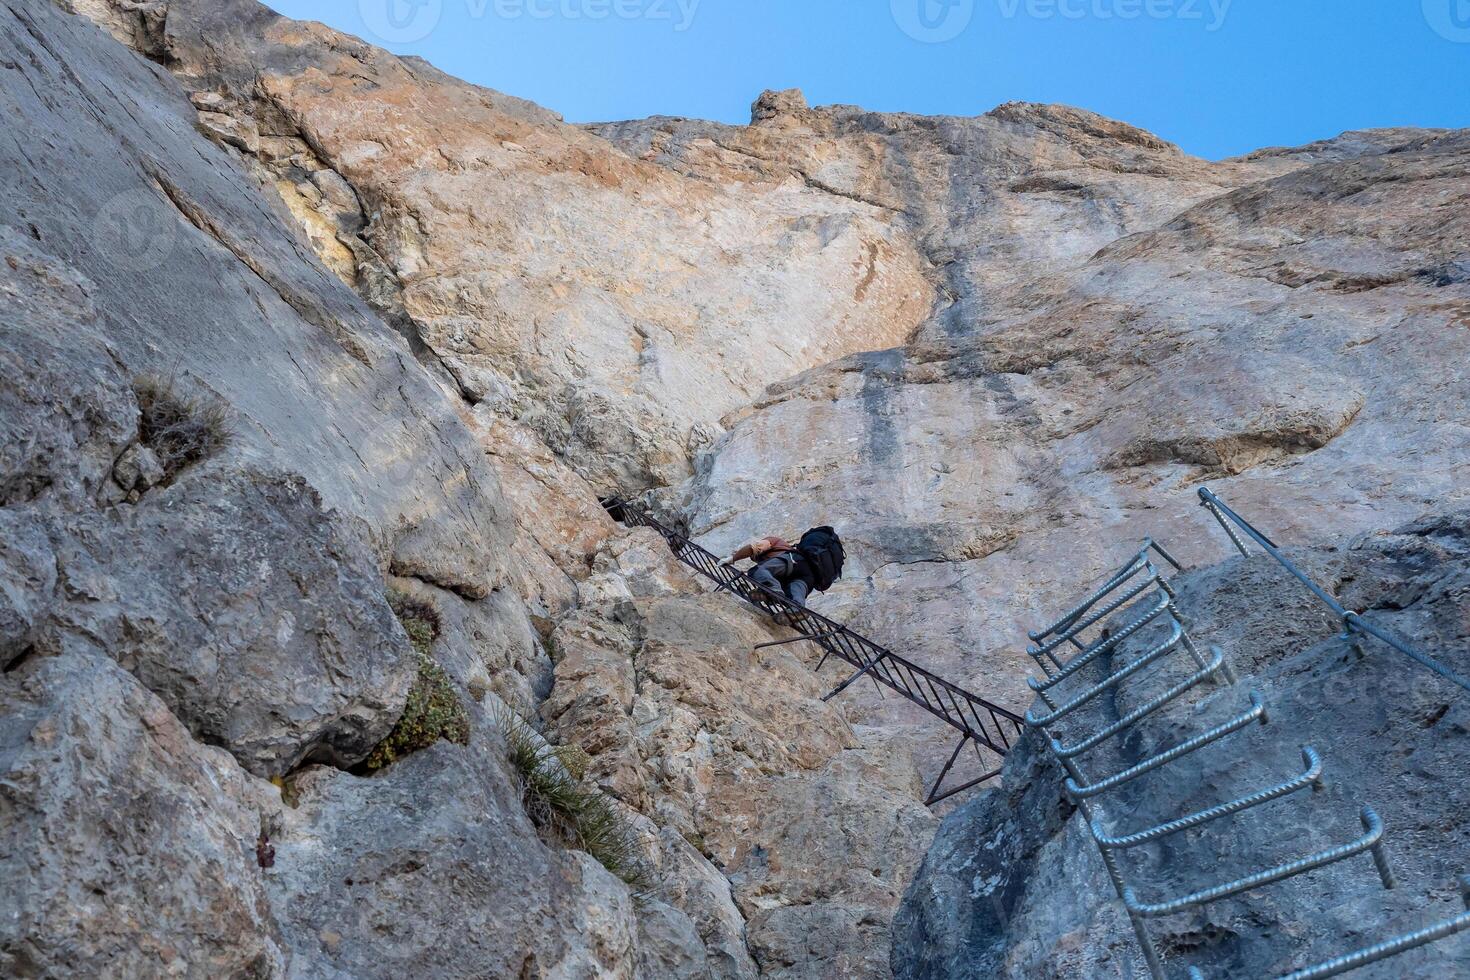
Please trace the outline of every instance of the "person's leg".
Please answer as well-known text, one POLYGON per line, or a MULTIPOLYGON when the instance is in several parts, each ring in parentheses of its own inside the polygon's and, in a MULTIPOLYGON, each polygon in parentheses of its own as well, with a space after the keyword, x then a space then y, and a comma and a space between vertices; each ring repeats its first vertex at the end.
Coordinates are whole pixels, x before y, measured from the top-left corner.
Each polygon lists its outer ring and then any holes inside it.
POLYGON ((767 589, 778 594, 783 594, 783 589, 778 574, 784 571, 786 566, 782 558, 776 557, 767 559, 757 564, 751 573, 752 579, 758 584, 767 589))
POLYGON ((805 607, 807 598, 809 591, 809 585, 804 579, 797 577, 787 583, 787 590, 792 601, 798 606, 805 607))

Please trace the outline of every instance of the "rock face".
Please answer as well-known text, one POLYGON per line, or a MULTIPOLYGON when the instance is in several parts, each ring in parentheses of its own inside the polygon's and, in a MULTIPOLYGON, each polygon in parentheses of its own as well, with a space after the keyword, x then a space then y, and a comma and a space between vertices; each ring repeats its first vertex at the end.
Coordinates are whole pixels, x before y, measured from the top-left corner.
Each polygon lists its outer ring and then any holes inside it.
POLYGON ((1081 110, 1017 103, 1004 105, 983 116, 968 118, 872 113, 848 105, 809 109, 798 93, 768 93, 755 103, 751 127, 725 126, 692 120, 661 118, 591 127, 629 152, 673 170, 717 180, 790 181, 891 213, 933 266, 940 293, 926 328, 964 332, 990 309, 989 292, 1078 264, 1120 236, 1160 226, 1192 203, 1214 197, 1246 180, 1290 167, 1279 160, 1210 165, 1141 130, 1081 110))
POLYGON ((208 974, 217 976, 280 975, 286 960, 268 905, 254 851, 273 790, 248 778, 225 752, 196 743, 163 703, 107 658, 66 654, 32 660, 0 679, 0 861, 8 886, 0 929, 0 965, 8 976, 208 974))
MULTIPOLYGON (((912 800, 914 775, 901 746, 884 755, 881 773, 841 716, 813 699, 819 685, 789 656, 777 676, 748 663, 753 624, 713 602, 673 594, 692 589, 656 540, 617 538, 590 484, 544 444, 537 417, 462 402, 463 387, 368 273, 339 267, 283 185, 253 151, 263 145, 203 91, 184 99, 169 76, 52 5, 37 2, 4 9, 5 63, 17 66, 0 93, 39 143, 11 148, 4 172, 15 220, 0 227, 4 433, 0 616, 6 707, 7 878, 25 885, 8 893, 0 952, 9 974, 144 973, 357 976, 392 972, 527 976, 755 976, 770 946, 789 975, 822 975, 837 961, 869 976, 886 972, 889 921, 933 824, 912 800), (627 793, 654 876, 643 900, 586 854, 543 843, 525 812, 491 704, 552 718, 580 689, 554 676, 544 640, 582 629, 619 637, 633 596, 652 603, 645 660, 677 691, 690 657, 711 661, 693 711, 672 695, 647 701, 668 732, 711 747, 699 782, 675 794, 679 765, 638 740, 640 766, 668 766, 669 801, 627 793), (415 653, 384 597, 391 590, 433 612, 432 655, 469 711, 471 739, 413 753, 370 779, 348 771, 391 731, 417 678, 415 653), (789 812, 810 815, 822 796, 840 821, 849 812, 909 829, 899 846, 850 832, 829 843, 865 869, 862 882, 811 880, 800 848, 784 876, 763 863, 793 822, 750 816, 777 789, 789 812), (737 832, 705 807, 738 801, 754 825, 737 832), (744 656, 746 700, 715 678, 744 656), (821 912, 816 926, 777 913, 795 902, 821 912), (702 825, 724 857, 696 848, 702 825), (148 908, 180 910, 155 924, 148 908), (84 177, 62 160, 88 159, 84 177)), ((165 5, 84 7, 144 55, 165 57, 164 40, 191 22, 165 5)), ((761 189, 767 207, 793 209, 792 256, 832 262, 797 244, 809 233, 841 240, 848 220, 810 232, 820 195, 761 189)), ((837 332, 766 366, 773 376, 900 335, 837 332)), ((570 146, 597 140, 522 107, 570 146)), ((317 170, 313 180, 337 204, 359 192, 317 170)), ((236 7, 231 30, 289 23, 236 7)), ((598 458, 642 472, 647 460, 609 450, 598 458)), ((639 165, 651 181, 684 186, 653 165, 639 165)), ((550 728, 571 746, 595 734, 550 728)), ((765 268, 769 242, 746 259, 765 268)))
MULTIPOLYGON (((1284 541, 1313 543, 1311 562, 1345 594, 1436 651, 1463 647, 1463 499, 1470 283, 1466 133, 1387 129, 1210 164, 1136 128, 1072 108, 1011 103, 976 118, 932 118, 809 105, 798 91, 764 93, 746 127, 665 118, 584 126, 245 0, 10 0, 0 7, 0 110, 21 136, 0 150, 0 707, 0 864, 0 963, 7 975, 815 977, 1128 974, 1133 953, 1091 845, 1029 742, 1016 749, 999 790, 974 797, 943 826, 918 802, 949 747, 930 717, 859 687, 822 702, 838 672, 799 646, 753 647, 785 635, 687 576, 655 535, 618 529, 598 498, 633 492, 720 551, 747 536, 834 523, 848 543, 848 576, 817 605, 982 695, 1021 708, 1021 635, 1148 532, 1196 566, 1225 553, 1186 492, 1203 479, 1284 541), (641 894, 526 813, 529 777, 504 734, 507 711, 527 718, 556 764, 636 832, 641 894), (413 752, 371 775, 361 761, 400 725, 427 675, 463 709, 470 735, 413 752), (1357 534, 1415 519, 1433 505, 1440 515, 1334 553, 1357 534)), ((1331 803, 1375 802, 1392 829, 1405 887, 1383 900, 1333 876, 1321 892, 1229 906, 1170 927, 1168 946, 1225 973, 1277 970, 1448 894, 1463 827, 1457 703, 1384 654, 1348 659, 1311 603, 1291 605, 1258 563, 1232 563, 1182 579, 1191 614, 1303 741, 1333 732, 1331 803), (1209 588, 1239 572, 1242 592, 1209 588)), ((1294 763, 1264 744, 1257 756, 1177 787, 1186 801, 1294 763)), ((1176 858, 1178 876, 1244 857, 1229 847, 1176 858)), ((1452 972, 1458 946, 1421 962, 1452 972)))
MULTIPOLYGON (((0 175, 10 207, 0 227, 0 528, 0 830, 5 867, 0 968, 7 975, 335 976, 393 968, 495 975, 508 963, 525 976, 637 974, 639 960, 704 954, 671 946, 693 929, 641 930, 629 889, 585 855, 543 845, 527 818, 492 719, 477 709, 471 746, 442 744, 369 780, 346 772, 395 726, 415 677, 416 656, 385 598, 390 579, 443 610, 437 649, 468 705, 495 692, 532 699, 551 669, 512 584, 515 526, 458 398, 423 369, 401 338, 317 260, 270 187, 259 188, 236 156, 196 132, 197 113, 167 74, 51 3, 0 8, 3 113, 35 142, 6 141, 0 175), (451 948, 419 943, 431 922, 460 929, 451 948), (346 887, 362 906, 327 902, 346 887)), ((136 8, 146 25, 162 23, 156 8, 136 8)))
POLYGON ((637 923, 628 889, 590 857, 579 852, 557 853, 536 845, 536 834, 519 803, 515 784, 495 761, 499 753, 492 744, 472 744, 469 751, 442 742, 367 780, 322 768, 313 769, 291 784, 296 807, 286 813, 268 889, 285 922, 285 940, 299 961, 325 976, 393 975, 574 976, 632 977, 637 923))
POLYGON ((115 2, 107 19, 115 34, 164 58, 189 86, 203 126, 214 138, 253 156, 333 271, 363 290, 450 373, 467 398, 520 421, 604 488, 668 483, 688 474, 689 452, 718 436, 720 417, 743 406, 770 382, 854 351, 902 342, 929 312, 932 292, 923 260, 887 209, 820 192, 787 177, 712 181, 639 161, 532 104, 461 83, 418 61, 405 61, 323 27, 278 18, 251 0, 169 0, 140 15, 132 3, 115 2))
MULTIPOLYGON (((1312 744, 1325 760, 1325 788, 1265 805, 1178 840, 1130 851, 1124 859, 1144 901, 1192 890, 1358 837, 1358 807, 1371 804, 1383 819, 1398 887, 1384 892, 1367 856, 1154 923, 1155 938, 1177 973, 1187 961, 1217 976, 1275 976, 1449 917, 1462 908, 1454 882, 1466 841, 1464 744, 1470 719, 1459 689, 1374 640, 1354 650, 1314 596, 1283 581, 1284 571, 1260 555, 1190 572, 1175 580, 1194 636, 1226 649, 1243 680, 1155 716, 1125 753, 1135 761, 1243 705, 1247 688, 1261 692, 1271 722, 1161 769, 1125 801, 1102 805, 1116 829, 1149 826, 1282 781, 1301 769, 1299 746, 1312 744)), ((1143 964, 1090 836, 1065 798, 1041 747, 1032 742, 1008 760, 1004 792, 976 798, 948 817, 908 893, 896 925, 894 972, 897 977, 1024 977, 1058 974, 1139 976, 1143 964)), ((1366 536, 1349 549, 1304 551, 1297 556, 1364 614, 1463 667, 1469 513, 1438 513, 1394 531, 1366 536)), ((1462 937, 1392 961, 1365 976, 1461 976, 1467 947, 1462 937)), ((1088 756, 1088 771, 1112 772, 1120 761, 1104 751, 1088 756)), ((1111 707, 1116 719, 1145 693, 1111 707)))
POLYGON ((382 598, 382 579, 368 548, 323 513, 318 496, 298 478, 284 479, 246 471, 210 481, 192 480, 150 496, 145 503, 75 520, 55 554, 59 576, 71 601, 59 606, 34 642, 36 651, 79 650, 107 653, 163 698, 202 741, 226 748, 247 768, 263 776, 281 776, 308 760, 350 765, 362 759, 392 728, 412 680, 408 642, 382 598), (137 574, 138 555, 150 555, 150 567, 137 574))
MULTIPOLYGON (((1465 387, 1461 374, 1470 283, 1457 271, 1464 260, 1467 139, 1463 134, 1420 134, 1387 151, 1369 148, 1235 190, 1190 208, 1158 229, 1125 237, 1075 268, 985 294, 987 314, 956 332, 932 323, 911 347, 851 358, 774 387, 708 458, 686 493, 694 528, 717 551, 765 527, 790 532, 828 522, 844 533, 856 574, 829 603, 875 637, 904 643, 923 662, 984 691, 1019 691, 1022 629, 1115 563, 1122 544, 1150 533, 1168 537, 1186 557, 1222 554, 1189 491, 1205 479, 1241 510, 1282 536, 1349 535, 1463 497, 1465 387), (1435 202, 1437 223, 1424 218, 1424 201, 1435 202)), ((868 720, 900 720, 874 703, 868 720)))
MULTIPOLYGON (((729 892, 745 921, 745 948, 715 967, 716 976, 885 976, 890 945, 888 927, 900 894, 933 832, 934 819, 918 801, 923 789, 903 746, 850 728, 837 707, 818 700, 824 688, 789 646, 755 650, 754 645, 775 638, 721 594, 699 596, 700 587, 674 560, 655 532, 645 529, 612 545, 598 560, 578 612, 562 621, 554 637, 557 679, 543 711, 556 735, 587 753, 590 772, 621 799, 691 843, 728 877, 729 892)), ((680 905, 698 921, 709 922, 709 911, 680 905)), ((725 916, 715 932, 728 937, 725 916)))

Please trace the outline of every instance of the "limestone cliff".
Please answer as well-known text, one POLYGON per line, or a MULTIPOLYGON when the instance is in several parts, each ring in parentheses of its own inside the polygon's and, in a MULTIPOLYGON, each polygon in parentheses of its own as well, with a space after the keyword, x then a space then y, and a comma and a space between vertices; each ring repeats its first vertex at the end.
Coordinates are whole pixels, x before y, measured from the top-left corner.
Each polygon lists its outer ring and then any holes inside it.
MULTIPOLYGON (((427 343, 434 331, 397 273, 389 276, 347 218, 331 218, 362 263, 347 268, 301 208, 308 184, 336 203, 368 195, 312 160, 307 141, 276 115, 289 164, 223 134, 222 104, 146 59, 184 68, 165 46, 192 22, 159 4, 85 7, 138 53, 48 2, 4 7, 5 109, 36 141, 7 144, 3 174, 14 211, 4 227, 4 510, 3 850, 8 890, 0 957, 8 974, 362 975, 394 972, 488 976, 819 976, 840 963, 871 975, 887 971, 889 920, 933 830, 903 746, 858 738, 797 659, 752 655, 770 629, 704 598, 662 550, 618 533, 569 459, 595 459, 648 480, 646 461, 610 445, 578 454, 538 420, 566 407, 556 377, 528 374, 541 416, 475 397, 461 363, 427 343), (527 784, 547 774, 517 769, 513 714, 546 731, 580 783, 607 791, 636 851, 626 883, 536 820, 527 784), (430 701, 462 719, 439 742, 365 771, 430 701), (588 705, 627 679, 638 729, 608 728, 588 705), (807 849, 817 840, 842 860, 820 874, 807 849), (621 755, 640 760, 626 781, 613 777, 621 755), (836 824, 795 822, 824 811, 836 824)), ((267 63, 265 28, 321 38, 249 4, 199 6, 195 34, 267 63)), ((765 366, 771 377, 902 334, 867 335, 857 325, 765 366)), ((569 152, 596 139, 506 99, 569 152)), ((484 95, 437 78, 446 114, 484 95)), ((307 54, 369 48, 335 35, 307 54)), ((819 256, 798 239, 775 245, 803 263, 819 256)), ((562 190, 547 206, 583 199, 581 190, 562 190)), ((560 262, 521 241, 515 253, 560 262)))
MULTIPOLYGON (((1119 547, 1156 532, 1199 567, 1223 557, 1187 491, 1204 478, 1287 539, 1327 549, 1464 500, 1470 303, 1470 136, 1439 131, 1384 130, 1212 164, 1126 124, 1067 107, 1009 104, 967 119, 808 106, 798 92, 765 93, 746 127, 665 118, 587 126, 244 0, 0 0, 0 104, 16 138, 0 141, 0 359, 0 870, 0 967, 9 975, 700 977, 958 976, 1111 970, 1127 941, 1111 910, 1084 897, 1096 870, 1048 777, 1017 752, 1000 791, 982 793, 940 825, 920 801, 949 746, 927 716, 861 688, 821 702, 839 672, 795 646, 754 649, 787 634, 690 577, 654 534, 613 525, 598 500, 634 493, 719 551, 753 533, 835 523, 850 546, 847 576, 818 606, 998 703, 1025 708, 1021 632, 1118 560, 1119 547), (1001 889, 972 888, 973 840, 991 833, 1031 848, 1001 889), (628 850, 611 856, 545 803, 557 792, 604 815, 628 850), (1059 952, 1046 929, 1085 915, 1059 952)), ((1466 832, 1440 756, 1465 727, 1432 691, 1414 689, 1386 738, 1406 762, 1394 782, 1396 820, 1435 796, 1405 857, 1414 895, 1451 880, 1442 855, 1466 832)), ((1322 565, 1369 602, 1434 608, 1401 628, 1453 651, 1463 603, 1456 517, 1359 548, 1399 548, 1354 586, 1350 563, 1322 565), (1427 547, 1436 572, 1398 583, 1427 547)), ((1269 929, 1358 928, 1371 909, 1226 910, 1175 937, 1238 971, 1273 968, 1269 929)), ((1315 625, 1250 660, 1256 682, 1278 686, 1338 654, 1315 625)), ((1283 715, 1305 732, 1338 725, 1366 748, 1383 707, 1352 697, 1283 715)), ((1283 631, 1274 621, 1232 627, 1198 592, 1196 614, 1247 647, 1283 631)), ((1338 666, 1366 686, 1392 663, 1338 666)))

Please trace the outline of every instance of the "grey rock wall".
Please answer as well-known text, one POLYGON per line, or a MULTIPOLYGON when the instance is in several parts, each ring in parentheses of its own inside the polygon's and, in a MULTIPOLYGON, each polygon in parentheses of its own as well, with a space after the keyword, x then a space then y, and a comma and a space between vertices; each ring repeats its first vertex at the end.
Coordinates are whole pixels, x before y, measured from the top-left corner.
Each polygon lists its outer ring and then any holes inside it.
MULTIPOLYGON (((1452 916, 1462 907, 1455 882, 1466 866, 1465 755, 1470 719, 1461 690, 1380 643, 1345 644, 1326 609, 1270 559, 1260 555, 1191 571, 1175 579, 1194 637, 1225 649, 1240 677, 1237 684, 1189 698, 1143 723, 1141 730, 1085 756, 1088 773, 1114 772, 1243 709, 1248 689, 1261 692, 1270 721, 1182 759, 1099 801, 1108 832, 1121 833, 1162 822, 1286 780, 1302 769, 1300 746, 1311 745, 1325 760, 1325 785, 1124 854, 1124 866, 1145 902, 1180 894, 1357 838, 1359 807, 1370 804, 1386 823, 1386 847, 1399 884, 1383 891, 1368 855, 1154 923, 1155 936, 1174 974, 1196 964, 1209 976, 1275 976, 1452 916)), ((897 916, 893 972, 900 977, 1145 976, 1142 959, 1092 840, 1036 742, 1007 760, 1004 791, 970 800, 946 819, 897 916)), ((1465 670, 1466 513, 1442 514, 1361 539, 1348 549, 1302 549, 1296 557, 1358 608, 1460 671, 1465 670)), ((1463 976, 1470 948, 1462 935, 1365 970, 1363 977, 1463 976)), ((1113 720, 1165 687, 1165 680, 1132 685, 1088 721, 1113 720)), ((1180 662, 1164 674, 1176 681, 1193 669, 1180 662)), ((1142 639, 1122 655, 1143 652, 1142 639)))
POLYGON ((52 3, 15 0, 0 6, 0 111, 8 122, 0 169, 7 209, 0 219, 0 564, 0 848, 7 885, 0 900, 0 971, 9 976, 336 976, 453 970, 469 975, 635 975, 638 961, 675 941, 652 934, 642 945, 630 890, 585 855, 544 845, 529 822, 491 717, 477 706, 500 679, 507 694, 530 692, 550 668, 510 582, 512 519, 457 399, 416 360, 405 341, 320 262, 271 187, 261 187, 236 155, 198 132, 198 114, 168 73, 52 3), (418 663, 385 598, 389 577, 447 610, 441 650, 474 714, 472 746, 443 744, 369 779, 346 772, 395 726, 418 663), (144 406, 151 385, 169 390, 227 433, 171 468, 144 406))
POLYGON ((161 701, 107 658, 70 653, 38 659, 0 678, 0 862, 7 885, 0 925, 0 967, 8 976, 148 975, 281 976, 287 960, 266 896, 254 850, 274 795, 269 786, 251 780, 224 751, 198 744, 161 701))
MULTIPOLYGON (((775 634, 671 565, 661 543, 608 522, 598 495, 661 486, 657 505, 720 550, 751 534, 835 522, 850 544, 849 576, 819 607, 1003 704, 1022 706, 1021 631, 1116 560, 1119 547, 1156 531, 1197 567, 1225 554, 1187 492, 1205 479, 1285 541, 1318 545, 1313 567, 1429 647, 1463 647, 1461 518, 1434 517, 1341 554, 1329 549, 1465 496, 1466 134, 1388 129, 1210 164, 1136 128, 1067 107, 1010 104, 968 119, 809 106, 796 91, 761 96, 747 128, 664 118, 587 127, 244 0, 0 0, 0 112, 17 135, 0 148, 0 701, 0 788, 7 867, 0 968, 9 973, 357 976, 410 973, 639 976, 1118 975, 1136 967, 1124 924, 1099 894, 1096 854, 1033 753, 1018 751, 999 791, 979 796, 945 824, 895 926, 893 915, 936 826, 917 801, 948 749, 930 718, 857 687, 832 704, 798 649, 751 650, 775 634), (637 825, 656 884, 642 902, 582 853, 544 843, 526 817, 493 717, 502 704, 532 715, 637 825), (398 720, 419 662, 383 597, 390 587, 435 611, 431 651, 471 721, 467 745, 441 742, 366 779, 349 771, 398 720), (149 426, 144 401, 158 378, 230 432, 182 462, 149 426)), ((1382 656, 1346 660, 1327 623, 1248 564, 1238 597, 1205 588, 1236 566, 1194 572, 1185 582, 1194 616, 1272 696, 1281 723, 1341 748, 1326 837, 1351 832, 1351 799, 1372 796, 1401 840, 1405 887, 1382 900, 1347 880, 1170 924, 1167 945, 1215 970, 1253 975, 1450 904, 1464 775, 1442 761, 1465 732, 1456 704, 1382 656)), ((1181 805, 1296 761, 1263 742, 1257 755, 1173 787, 1181 805)), ((1231 844, 1195 855, 1153 855, 1156 883, 1245 856, 1231 844)), ((1421 962, 1454 971, 1453 949, 1421 962)))

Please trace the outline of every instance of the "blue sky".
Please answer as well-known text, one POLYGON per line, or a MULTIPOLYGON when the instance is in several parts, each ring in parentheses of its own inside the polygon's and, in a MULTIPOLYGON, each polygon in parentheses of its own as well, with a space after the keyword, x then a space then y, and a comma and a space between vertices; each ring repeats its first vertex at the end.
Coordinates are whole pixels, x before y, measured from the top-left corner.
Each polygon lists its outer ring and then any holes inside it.
POLYGON ((813 104, 848 103, 879 110, 974 116, 1010 99, 1081 106, 1147 128, 1197 154, 1215 159, 1264 146, 1301 144, 1349 129, 1404 125, 1470 127, 1470 0, 267 0, 270 6, 289 16, 319 20, 400 53, 418 54, 454 75, 546 105, 574 122, 614 120, 662 114, 747 123, 750 103, 764 88, 801 87, 813 104))

